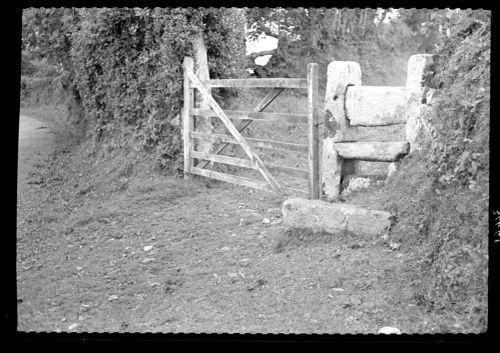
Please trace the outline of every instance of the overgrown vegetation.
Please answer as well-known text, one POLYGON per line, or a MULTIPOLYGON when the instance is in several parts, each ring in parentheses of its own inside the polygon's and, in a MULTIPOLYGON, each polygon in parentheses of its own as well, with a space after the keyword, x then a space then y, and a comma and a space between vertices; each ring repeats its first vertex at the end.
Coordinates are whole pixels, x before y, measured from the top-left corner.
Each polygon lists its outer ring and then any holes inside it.
POLYGON ((23 47, 37 57, 46 59, 62 68, 66 88, 74 98, 74 104, 83 106, 91 131, 91 135, 98 141, 108 137, 121 136, 156 154, 160 166, 174 171, 181 169, 182 149, 179 127, 171 123, 182 107, 182 61, 185 56, 192 56, 192 38, 198 33, 203 33, 209 56, 209 69, 212 77, 233 77, 244 73, 242 62, 244 55, 244 13, 238 9, 227 9, 157 8, 153 9, 127 8, 74 9, 64 8, 60 9, 26 9, 23 14, 23 47))
POLYGON ((360 63, 363 73, 363 85, 388 85, 401 86, 405 85, 407 60, 410 55, 431 52, 439 33, 433 29, 424 30, 420 23, 427 21, 434 10, 418 9, 399 9, 399 17, 384 23, 385 16, 390 16, 390 11, 381 9, 291 8, 251 8, 248 14, 250 27, 249 32, 253 39, 263 34, 278 38, 278 48, 272 52, 273 55, 265 67, 259 66, 251 61, 249 65, 261 77, 305 77, 307 64, 314 61, 320 65, 321 87, 326 85, 326 66, 333 60, 348 60, 360 63))
POLYGON ((420 245, 422 259, 412 268, 417 301, 433 310, 448 310, 468 320, 473 331, 484 331, 487 323, 488 243, 489 153, 490 49, 491 13, 487 11, 460 10, 437 15, 433 23, 448 35, 436 52, 434 64, 427 68, 423 84, 435 89, 430 111, 424 116, 434 132, 434 137, 423 133, 420 138, 424 147, 422 151, 406 159, 400 171, 387 186, 388 196, 387 206, 398 215, 398 223, 393 233, 407 244, 420 245))

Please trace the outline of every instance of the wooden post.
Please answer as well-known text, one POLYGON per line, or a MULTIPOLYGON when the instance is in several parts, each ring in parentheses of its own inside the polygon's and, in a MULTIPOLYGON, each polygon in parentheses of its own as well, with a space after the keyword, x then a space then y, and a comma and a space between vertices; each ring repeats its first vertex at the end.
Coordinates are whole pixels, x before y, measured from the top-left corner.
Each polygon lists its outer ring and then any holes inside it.
MULTIPOLYGON (((207 52, 202 33, 200 33, 193 39, 194 63, 197 77, 202 81, 209 80, 209 74, 207 52)), ((213 132, 213 127, 210 118, 200 118, 196 120, 196 125, 193 127, 198 131, 209 133, 213 132)), ((193 90, 194 94, 193 99, 193 103, 196 108, 205 109, 210 109, 210 104, 206 98, 202 96, 195 87, 193 90)), ((212 149, 212 144, 207 141, 198 141, 196 148, 198 151, 210 153, 212 149)), ((202 161, 198 161, 199 165, 202 161)), ((209 88, 208 91, 211 93, 209 88)))
POLYGON ((319 86, 318 77, 318 64, 312 63, 307 66, 307 84, 308 106, 308 142, 309 178, 309 199, 320 199, 319 178, 319 146, 318 123, 318 110, 319 112, 318 101, 319 86))
POLYGON ((193 59, 189 57, 185 57, 183 62, 184 76, 184 84, 183 88, 184 100, 184 104, 182 113, 183 123, 183 134, 184 156, 184 179, 189 180, 193 177, 190 173, 193 161, 191 157, 191 139, 190 134, 193 129, 193 118, 190 114, 190 110, 193 105, 193 91, 190 80, 187 73, 193 70, 194 62, 193 64, 193 59))

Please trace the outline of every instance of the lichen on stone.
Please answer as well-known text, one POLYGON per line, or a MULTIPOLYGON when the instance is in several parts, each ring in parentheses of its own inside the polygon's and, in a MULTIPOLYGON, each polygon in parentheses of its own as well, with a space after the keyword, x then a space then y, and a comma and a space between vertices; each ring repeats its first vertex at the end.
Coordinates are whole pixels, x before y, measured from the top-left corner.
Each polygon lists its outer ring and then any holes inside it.
POLYGON ((337 132, 338 128, 338 123, 337 125, 336 119, 334 119, 332 114, 331 111, 327 109, 325 113, 325 119, 326 133, 326 137, 330 137, 331 138, 335 136, 337 132))

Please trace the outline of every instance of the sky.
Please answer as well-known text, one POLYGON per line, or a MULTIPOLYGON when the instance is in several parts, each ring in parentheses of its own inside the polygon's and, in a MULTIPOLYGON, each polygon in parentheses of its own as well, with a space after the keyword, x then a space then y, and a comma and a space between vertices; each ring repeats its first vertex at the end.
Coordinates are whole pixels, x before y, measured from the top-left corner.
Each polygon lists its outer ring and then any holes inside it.
MULTIPOLYGON (((278 39, 270 36, 265 35, 261 35, 257 40, 251 41, 247 38, 246 45, 246 55, 253 53, 268 50, 272 50, 277 48, 278 43, 278 39)), ((262 66, 266 65, 272 55, 265 55, 255 59, 255 63, 262 66)))

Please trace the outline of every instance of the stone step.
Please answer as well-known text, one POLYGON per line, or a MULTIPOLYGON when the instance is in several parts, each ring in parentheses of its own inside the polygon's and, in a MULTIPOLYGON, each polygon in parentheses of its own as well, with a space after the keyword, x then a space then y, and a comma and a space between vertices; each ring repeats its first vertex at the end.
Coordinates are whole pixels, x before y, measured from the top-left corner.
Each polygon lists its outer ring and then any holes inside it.
POLYGON ((355 159, 369 161, 380 161, 391 162, 399 159, 408 153, 409 149, 409 142, 356 142, 350 143, 343 142, 339 143, 335 143, 333 147, 343 159, 355 159))
POLYGON ((391 221, 391 215, 389 212, 373 210, 367 208, 359 205, 344 203, 331 203, 319 200, 311 200, 300 198, 287 199, 283 204, 283 222, 287 227, 305 228, 315 231, 324 231, 333 234, 343 234, 347 232, 365 237, 375 236, 383 233, 390 227, 391 221))

